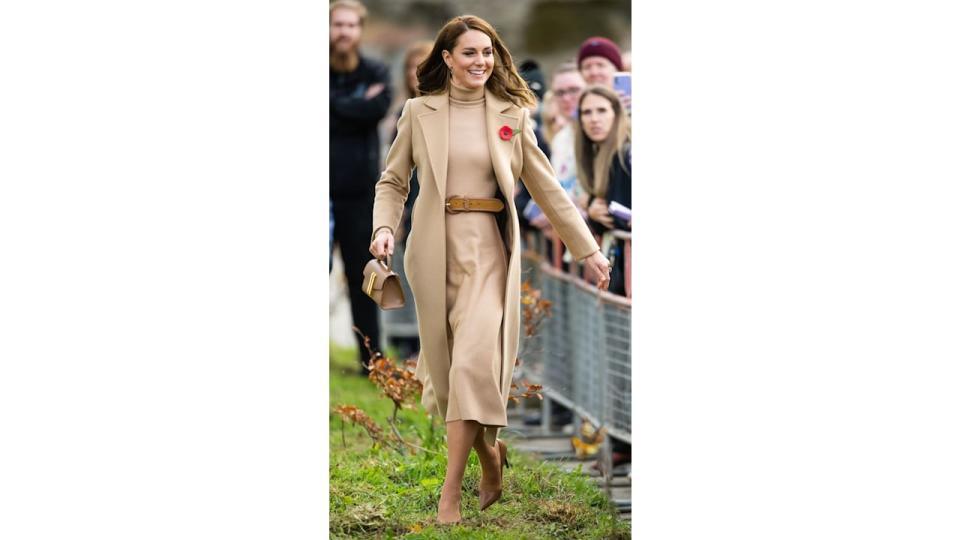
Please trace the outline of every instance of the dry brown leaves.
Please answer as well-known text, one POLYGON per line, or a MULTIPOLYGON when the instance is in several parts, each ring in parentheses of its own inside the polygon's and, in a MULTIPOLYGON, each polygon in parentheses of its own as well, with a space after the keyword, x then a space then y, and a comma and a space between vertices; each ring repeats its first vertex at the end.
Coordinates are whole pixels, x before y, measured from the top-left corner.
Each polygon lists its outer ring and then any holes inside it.
POLYGON ((414 377, 415 360, 408 360, 400 367, 389 358, 384 356, 378 351, 374 351, 370 345, 370 339, 355 327, 355 331, 362 336, 369 360, 367 366, 370 371, 368 378, 380 389, 383 394, 394 402, 396 408, 413 408, 422 392, 422 383, 414 377))
POLYGON ((409 364, 400 367, 387 357, 379 356, 370 362, 370 372, 368 377, 383 393, 387 397, 393 401, 397 408, 412 408, 422 392, 422 383, 415 378, 413 370, 408 368, 409 364))
POLYGON ((339 405, 334 408, 334 412, 338 414, 343 419, 364 428, 373 441, 384 442, 384 433, 380 426, 368 415, 361 409, 353 405, 339 405))
POLYGON ((519 392, 519 386, 515 383, 511 383, 511 392, 508 399, 516 403, 522 398, 530 398, 535 397, 541 400, 543 399, 542 392, 542 385, 538 384, 532 384, 524 381, 520 384, 523 384, 525 388, 523 392, 519 392))
POLYGON ((531 337, 535 335, 541 324, 544 319, 551 316, 551 310, 552 302, 542 298, 540 290, 532 287, 529 281, 524 281, 522 285, 521 294, 521 303, 525 337, 531 337))

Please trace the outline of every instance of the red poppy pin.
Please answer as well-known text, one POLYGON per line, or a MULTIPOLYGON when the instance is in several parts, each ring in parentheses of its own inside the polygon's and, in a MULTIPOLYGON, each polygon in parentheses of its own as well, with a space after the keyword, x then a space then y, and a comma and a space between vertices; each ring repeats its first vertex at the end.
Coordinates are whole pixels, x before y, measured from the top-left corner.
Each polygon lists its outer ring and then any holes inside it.
POLYGON ((500 128, 499 133, 500 138, 505 141, 509 141, 513 136, 519 132, 518 130, 513 130, 509 125, 505 125, 500 128))

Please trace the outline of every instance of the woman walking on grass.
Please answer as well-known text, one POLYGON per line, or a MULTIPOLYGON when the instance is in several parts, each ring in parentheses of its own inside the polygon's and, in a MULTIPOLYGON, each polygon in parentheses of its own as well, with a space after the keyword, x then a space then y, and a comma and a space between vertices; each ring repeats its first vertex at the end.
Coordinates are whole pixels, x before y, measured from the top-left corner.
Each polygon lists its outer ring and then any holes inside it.
POLYGON ((500 498, 507 447, 497 437, 500 428, 507 426, 506 409, 519 341, 520 303, 520 244, 518 219, 512 196, 520 178, 563 240, 602 290, 607 288, 610 268, 584 221, 556 179, 549 162, 537 146, 528 108, 534 97, 517 72, 510 54, 493 27, 478 17, 466 15, 452 19, 439 32, 428 58, 416 69, 420 96, 406 101, 376 191, 370 252, 377 257, 392 255, 396 231, 408 193, 411 168, 417 167, 421 189, 413 209, 413 228, 408 235, 404 264, 415 299, 421 346, 416 375, 424 384, 421 403, 429 412, 445 419, 448 449, 447 469, 438 507, 437 521, 442 524, 459 522, 462 481, 471 447, 477 452, 482 470, 479 491, 481 511, 500 498))

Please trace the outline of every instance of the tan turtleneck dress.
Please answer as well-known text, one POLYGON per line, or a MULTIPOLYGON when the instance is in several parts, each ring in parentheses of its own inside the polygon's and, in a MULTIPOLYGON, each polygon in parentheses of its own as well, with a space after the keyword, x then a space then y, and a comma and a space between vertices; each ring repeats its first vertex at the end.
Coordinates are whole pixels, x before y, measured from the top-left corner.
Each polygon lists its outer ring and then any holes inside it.
MULTIPOLYGON (((507 255, 494 212, 463 212, 445 215, 447 268, 446 281, 448 343, 450 347, 449 398, 445 421, 472 420, 488 426, 507 426, 506 413, 499 390, 500 370, 500 335, 507 271, 507 255)), ((451 85, 449 99, 449 146, 446 197, 491 198, 496 196, 499 190, 495 177, 486 135, 484 88, 470 90, 451 85)))

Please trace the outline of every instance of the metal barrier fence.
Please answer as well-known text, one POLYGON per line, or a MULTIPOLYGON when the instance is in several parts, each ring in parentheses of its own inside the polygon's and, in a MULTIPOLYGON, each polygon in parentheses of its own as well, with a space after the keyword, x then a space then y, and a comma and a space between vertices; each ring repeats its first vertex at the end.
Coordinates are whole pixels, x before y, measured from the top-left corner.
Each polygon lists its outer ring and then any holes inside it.
POLYGON ((556 267, 559 258, 549 251, 542 237, 532 233, 527 237, 528 248, 523 255, 523 280, 529 280, 533 286, 540 289, 544 298, 552 301, 552 316, 544 320, 536 336, 521 339, 519 378, 544 385, 545 402, 542 416, 544 425, 548 426, 551 400, 562 404, 597 425, 605 425, 610 436, 626 442, 631 441, 631 299, 600 291, 576 276, 580 271, 568 273, 556 267))

